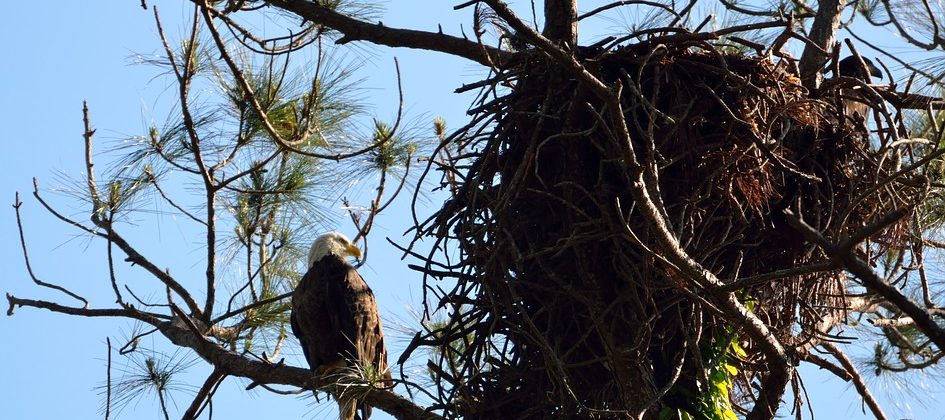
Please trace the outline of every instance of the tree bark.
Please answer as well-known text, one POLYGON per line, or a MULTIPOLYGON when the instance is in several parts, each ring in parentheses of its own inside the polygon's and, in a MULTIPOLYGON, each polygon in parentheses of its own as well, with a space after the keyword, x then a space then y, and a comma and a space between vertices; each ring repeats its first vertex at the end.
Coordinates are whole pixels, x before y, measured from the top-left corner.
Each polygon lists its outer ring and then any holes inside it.
POLYGON ((577 42, 577 0, 546 0, 544 8, 545 25, 542 34, 551 41, 569 50, 573 50, 577 42))
POLYGON ((846 2, 841 0, 820 0, 818 10, 809 32, 809 38, 813 44, 807 44, 802 54, 799 64, 800 73, 805 86, 809 88, 818 88, 823 78, 821 71, 828 57, 828 53, 833 47, 837 28, 839 27, 841 15, 846 2))

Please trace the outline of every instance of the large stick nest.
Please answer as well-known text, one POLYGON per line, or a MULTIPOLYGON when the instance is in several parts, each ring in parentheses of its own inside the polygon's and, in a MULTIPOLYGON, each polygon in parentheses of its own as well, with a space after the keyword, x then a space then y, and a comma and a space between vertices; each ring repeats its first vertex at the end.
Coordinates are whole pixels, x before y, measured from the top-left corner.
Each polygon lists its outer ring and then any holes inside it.
MULTIPOLYGON (((616 138, 603 103, 544 55, 528 56, 488 81, 473 124, 445 144, 453 171, 443 179, 450 180, 455 196, 422 228, 460 250, 460 262, 427 264, 427 273, 459 279, 450 292, 433 285, 449 318, 429 335, 439 357, 430 367, 434 379, 442 383, 440 401, 448 414, 474 418, 543 418, 549 415, 622 416, 658 400, 656 407, 679 407, 693 412, 692 404, 706 389, 708 369, 727 353, 733 340, 746 350, 747 357, 728 357, 739 370, 733 400, 751 406, 751 386, 766 376, 765 358, 734 321, 720 315, 706 291, 697 288, 663 257, 651 238, 654 227, 641 216, 630 193, 631 167, 621 158, 627 150, 626 139, 616 138)), ((582 57, 585 66, 603 81, 622 87, 622 102, 633 150, 644 169, 643 177, 668 226, 688 254, 727 284, 773 271, 826 263, 827 257, 786 223, 783 210, 792 211, 828 237, 842 237, 873 221, 876 209, 903 200, 893 192, 857 194, 886 174, 861 117, 844 117, 838 103, 840 87, 810 94, 784 60, 778 66, 767 59, 673 46, 649 51, 630 48, 582 57)), ((812 338, 812 332, 841 318, 846 276, 832 268, 746 285, 734 290, 785 346, 797 348, 812 338)))

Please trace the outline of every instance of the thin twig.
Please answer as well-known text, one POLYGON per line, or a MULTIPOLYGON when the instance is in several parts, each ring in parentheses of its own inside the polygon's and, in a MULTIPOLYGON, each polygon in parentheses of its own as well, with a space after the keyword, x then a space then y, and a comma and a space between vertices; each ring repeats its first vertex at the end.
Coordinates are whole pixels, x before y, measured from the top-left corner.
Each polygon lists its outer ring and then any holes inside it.
POLYGON ((105 416, 105 420, 109 420, 111 412, 112 383, 111 378, 112 346, 111 348, 110 337, 106 337, 107 349, 107 359, 106 382, 106 395, 105 416))
POLYGON ((88 308, 89 304, 88 300, 76 294, 61 286, 45 282, 36 277, 32 269, 29 257, 20 213, 20 209, 22 202, 20 201, 18 191, 15 194, 15 202, 13 206, 15 210, 19 235, 21 247, 26 267, 29 274, 34 283, 42 287, 45 287, 60 291, 75 299, 80 301, 84 304, 83 308, 88 308))

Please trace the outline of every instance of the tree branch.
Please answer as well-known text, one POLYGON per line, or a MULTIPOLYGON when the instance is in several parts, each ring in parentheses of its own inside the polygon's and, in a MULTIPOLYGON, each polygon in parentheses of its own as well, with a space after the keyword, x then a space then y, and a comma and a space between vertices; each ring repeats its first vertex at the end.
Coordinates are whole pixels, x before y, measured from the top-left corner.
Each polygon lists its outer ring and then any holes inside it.
POLYGON ((503 64, 511 57, 509 53, 462 38, 447 35, 441 32, 432 32, 386 27, 380 22, 374 24, 350 17, 313 2, 297 0, 269 0, 268 4, 293 13, 307 20, 323 25, 340 32, 343 36, 335 42, 341 44, 356 41, 365 41, 380 45, 418 49, 441 52, 468 59, 487 66, 491 63, 503 64))
POLYGON ((45 301, 18 298, 8 292, 6 296, 9 304, 7 315, 12 317, 15 307, 22 307, 26 306, 44 309, 63 314, 87 317, 123 317, 135 319, 156 326, 162 323, 161 319, 169 319, 166 315, 159 314, 141 311, 134 309, 94 309, 70 307, 51 302, 45 301))
POLYGON ((799 352, 799 359, 812 364, 828 371, 832 373, 847 383, 852 379, 850 373, 843 369, 816 355, 806 351, 804 352, 799 352))
POLYGON ((881 420, 886 420, 887 418, 880 406, 873 396, 862 377, 857 370, 853 363, 837 346, 830 342, 825 342, 820 344, 835 357, 849 374, 856 389, 872 412, 876 419, 881 420))
MULTIPOLYGON (((331 385, 334 383, 318 377, 311 370, 279 364, 273 364, 250 359, 225 349, 201 336, 196 336, 189 328, 162 322, 159 327, 162 333, 176 345, 191 348, 199 355, 227 375, 245 377, 257 383, 289 385, 314 390, 331 385)), ((387 389, 371 389, 363 398, 364 402, 388 413, 399 419, 441 419, 441 417, 413 403, 409 400, 387 389)))
POLYGON ((15 195, 15 202, 13 206, 15 210, 17 224, 23 256, 28 273, 33 281, 40 286, 50 288, 65 293, 71 297, 83 302, 85 308, 88 308, 89 304, 88 300, 77 294, 61 286, 45 282, 36 277, 32 269, 30 261, 21 218, 20 209, 23 203, 20 201, 18 191, 15 195))
POLYGON ((936 323, 931 314, 907 297, 898 289, 888 283, 872 269, 870 265, 856 256, 853 249, 845 249, 829 241, 819 232, 788 210, 784 210, 788 223, 802 234, 807 240, 821 248, 830 258, 841 263, 845 269, 859 279, 867 289, 883 297, 913 319, 915 326, 925 334, 941 351, 945 351, 945 330, 936 323))

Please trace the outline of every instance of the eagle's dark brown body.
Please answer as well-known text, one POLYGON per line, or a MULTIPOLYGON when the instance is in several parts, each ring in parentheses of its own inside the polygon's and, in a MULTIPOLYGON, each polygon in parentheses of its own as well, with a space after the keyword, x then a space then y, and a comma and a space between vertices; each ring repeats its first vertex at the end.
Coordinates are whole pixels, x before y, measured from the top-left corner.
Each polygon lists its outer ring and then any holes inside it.
MULTIPOLYGON (((373 293, 356 269, 339 256, 329 254, 314 262, 293 293, 292 300, 291 326, 293 333, 299 340, 310 367, 319 374, 327 374, 339 368, 359 365, 363 367, 370 366, 377 372, 384 372, 385 380, 390 378, 387 368, 387 358, 380 318, 373 293)), ((365 420, 370 415, 370 407, 362 405, 362 416, 365 420)), ((344 403, 342 407, 342 418, 346 417, 344 403)), ((340 404, 345 396, 336 396, 340 404)))
MULTIPOLYGON (((840 93, 842 99, 844 116, 851 119, 862 118, 864 123, 868 123, 871 109, 870 102, 862 93, 862 90, 851 88, 841 88, 840 93)), ((882 73, 880 69, 875 66, 871 60, 863 58, 864 69, 855 56, 850 56, 845 58, 838 63, 838 68, 840 76, 852 77, 869 84, 872 77, 882 77, 882 73)))

